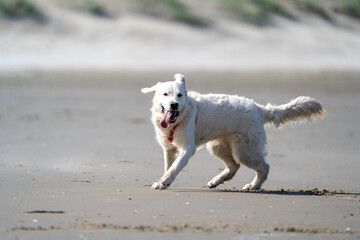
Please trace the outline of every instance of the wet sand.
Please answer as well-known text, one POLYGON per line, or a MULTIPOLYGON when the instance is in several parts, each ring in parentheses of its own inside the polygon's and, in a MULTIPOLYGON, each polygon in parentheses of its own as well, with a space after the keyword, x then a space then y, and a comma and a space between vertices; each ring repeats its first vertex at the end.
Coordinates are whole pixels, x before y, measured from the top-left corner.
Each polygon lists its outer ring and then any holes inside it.
POLYGON ((360 72, 278 72, 274 71, 256 72, 183 72, 187 77, 188 88, 204 93, 211 92, 243 95, 263 104, 269 102, 281 104, 300 95, 308 95, 322 102, 326 110, 325 120, 285 127, 278 131, 268 126, 268 161, 271 166, 270 174, 261 191, 249 192, 239 190, 252 179, 254 173, 243 165, 233 180, 211 190, 202 187, 223 168, 221 161, 211 156, 203 149, 198 151, 168 190, 156 192, 149 187, 163 173, 162 152, 155 140, 154 131, 150 121, 151 96, 141 94, 140 88, 150 86, 158 81, 171 80, 174 72, 34 72, 0 73, 0 152, 1 218, 0 225, 2 239, 126 239, 350 239, 360 239, 360 179, 359 175, 360 109, 360 72))

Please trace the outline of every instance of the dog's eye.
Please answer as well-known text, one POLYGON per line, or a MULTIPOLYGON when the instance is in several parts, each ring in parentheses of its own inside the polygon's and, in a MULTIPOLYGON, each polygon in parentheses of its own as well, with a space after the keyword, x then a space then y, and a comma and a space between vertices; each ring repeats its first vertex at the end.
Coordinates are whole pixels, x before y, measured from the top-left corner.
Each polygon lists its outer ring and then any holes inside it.
POLYGON ((180 97, 184 96, 180 93, 176 96, 180 97))
POLYGON ((168 94, 166 93, 163 94, 164 96, 168 96, 168 94))

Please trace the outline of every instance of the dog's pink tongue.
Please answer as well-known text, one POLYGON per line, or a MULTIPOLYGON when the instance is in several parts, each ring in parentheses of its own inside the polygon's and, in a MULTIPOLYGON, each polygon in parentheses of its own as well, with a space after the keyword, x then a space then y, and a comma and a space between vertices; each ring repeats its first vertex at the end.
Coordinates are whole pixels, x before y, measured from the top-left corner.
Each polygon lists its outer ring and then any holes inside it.
POLYGON ((170 124, 171 113, 170 111, 166 111, 166 113, 165 113, 163 118, 160 123, 163 128, 168 128, 170 124))

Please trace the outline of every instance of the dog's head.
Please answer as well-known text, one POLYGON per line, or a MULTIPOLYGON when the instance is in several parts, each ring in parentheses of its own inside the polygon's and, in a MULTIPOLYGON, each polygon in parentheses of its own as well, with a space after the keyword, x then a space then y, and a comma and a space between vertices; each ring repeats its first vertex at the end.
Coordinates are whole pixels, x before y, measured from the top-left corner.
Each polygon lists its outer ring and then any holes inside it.
POLYGON ((153 102, 154 104, 153 108, 158 112, 161 112, 162 116, 160 123, 163 128, 168 128, 171 123, 175 123, 178 117, 186 102, 187 95, 185 83, 185 77, 181 74, 175 74, 174 77, 175 81, 163 82, 165 83, 159 82, 155 85, 149 88, 144 88, 140 90, 144 93, 155 93, 153 102))

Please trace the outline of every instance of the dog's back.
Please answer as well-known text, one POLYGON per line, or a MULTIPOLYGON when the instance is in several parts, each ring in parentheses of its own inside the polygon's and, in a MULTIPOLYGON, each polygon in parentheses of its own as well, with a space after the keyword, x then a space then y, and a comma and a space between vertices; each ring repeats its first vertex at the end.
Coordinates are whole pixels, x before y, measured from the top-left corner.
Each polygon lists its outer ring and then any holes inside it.
POLYGON ((264 124, 263 115, 261 111, 259 111, 258 105, 253 100, 234 95, 216 94, 207 94, 203 95, 195 92, 189 92, 189 97, 195 100, 197 104, 197 114, 196 135, 195 133, 196 138, 200 139, 204 142, 235 133, 246 132, 253 128, 258 128, 262 129, 262 125, 264 124))

